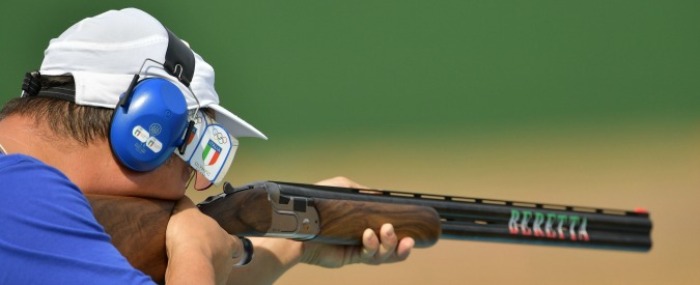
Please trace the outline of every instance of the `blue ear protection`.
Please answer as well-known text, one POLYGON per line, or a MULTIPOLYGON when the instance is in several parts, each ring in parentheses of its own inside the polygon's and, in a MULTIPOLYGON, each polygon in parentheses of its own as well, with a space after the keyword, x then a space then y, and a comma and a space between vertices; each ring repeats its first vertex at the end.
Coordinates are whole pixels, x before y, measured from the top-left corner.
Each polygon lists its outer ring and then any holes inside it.
MULTIPOLYGON (((183 142, 187 132, 191 132, 194 122, 189 120, 186 99, 180 88, 172 82, 163 78, 149 78, 139 81, 140 74, 136 74, 127 90, 122 96, 115 109, 111 124, 109 137, 112 152, 122 164, 130 169, 143 172, 154 170, 165 162, 173 153, 177 149, 184 146, 183 142)), ((194 53, 169 31, 169 41, 163 68, 176 78, 188 88, 194 72, 194 53)), ((146 61, 158 62, 147 58, 146 61)), ((184 148, 178 151, 184 152, 184 148)))
POLYGON ((110 131, 110 140, 113 153, 124 165, 133 170, 140 171, 150 171, 161 165, 170 157, 174 150, 182 144, 183 136, 188 124, 188 115, 185 97, 177 86, 165 79, 159 78, 150 78, 141 81, 131 90, 131 95, 127 94, 122 95, 129 98, 126 104, 117 106, 113 116, 110 131))

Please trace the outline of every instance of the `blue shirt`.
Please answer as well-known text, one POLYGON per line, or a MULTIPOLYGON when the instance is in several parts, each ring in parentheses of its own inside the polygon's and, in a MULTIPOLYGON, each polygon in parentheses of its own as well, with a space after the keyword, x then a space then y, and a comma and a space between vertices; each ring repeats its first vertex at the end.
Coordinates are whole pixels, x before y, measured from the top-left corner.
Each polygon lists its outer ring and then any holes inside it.
POLYGON ((89 202, 77 187, 61 172, 29 156, 17 154, 6 155, 0 154, 0 284, 154 284, 150 278, 138 270, 132 267, 111 243, 108 235, 94 217, 89 202))

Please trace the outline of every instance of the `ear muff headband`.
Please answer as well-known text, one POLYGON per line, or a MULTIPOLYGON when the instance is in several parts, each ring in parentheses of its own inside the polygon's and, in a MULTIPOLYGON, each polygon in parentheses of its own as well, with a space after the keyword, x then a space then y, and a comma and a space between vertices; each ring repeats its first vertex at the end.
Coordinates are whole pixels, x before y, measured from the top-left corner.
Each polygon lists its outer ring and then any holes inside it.
POLYGON ((139 70, 139 73, 135 74, 126 92, 126 96, 120 97, 119 106, 125 107, 133 93, 134 86, 138 83, 140 76, 139 74, 143 68, 145 64, 149 61, 162 65, 167 72, 176 78, 188 88, 193 77, 195 66, 195 60, 193 51, 181 40, 170 31, 166 29, 169 38, 168 45, 165 56, 165 62, 163 63, 147 58, 144 62, 139 70))
POLYGON ((187 87, 189 86, 194 74, 195 64, 195 59, 193 51, 181 40, 170 31, 166 29, 168 33, 169 39, 165 57, 164 67, 170 74, 174 76, 187 87))

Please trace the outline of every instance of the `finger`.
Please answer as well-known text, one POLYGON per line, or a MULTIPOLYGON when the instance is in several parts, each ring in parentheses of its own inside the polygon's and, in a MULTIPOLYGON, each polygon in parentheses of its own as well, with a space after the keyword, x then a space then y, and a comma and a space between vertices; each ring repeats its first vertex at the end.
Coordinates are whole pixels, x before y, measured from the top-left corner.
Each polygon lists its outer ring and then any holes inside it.
POLYGON ((399 245, 397 247, 396 251, 395 260, 391 260, 394 261, 402 261, 409 257, 411 251, 415 244, 415 240, 414 239, 409 237, 405 237, 399 241, 399 245))
POLYGON ((363 238, 362 239, 363 243, 363 247, 361 252, 360 261, 366 262, 374 259, 380 247, 379 240, 374 231, 370 229, 366 229, 363 234, 363 238))
POLYGON ((393 225, 389 224, 383 224, 380 230, 380 240, 381 244, 379 248, 379 252, 376 258, 380 261, 384 261, 392 257, 395 253, 396 248, 398 243, 398 239, 395 233, 393 225))
POLYGON ((367 189, 369 188, 356 182, 352 180, 342 176, 338 176, 336 177, 335 177, 323 180, 316 183, 318 185, 328 186, 339 187, 347 187, 352 188, 367 189))

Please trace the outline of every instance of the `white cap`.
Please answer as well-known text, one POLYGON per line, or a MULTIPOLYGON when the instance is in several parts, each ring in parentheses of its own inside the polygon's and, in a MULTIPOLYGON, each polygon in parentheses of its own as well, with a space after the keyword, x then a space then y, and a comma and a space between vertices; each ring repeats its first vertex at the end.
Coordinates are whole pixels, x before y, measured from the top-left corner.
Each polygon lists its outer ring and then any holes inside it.
MULTIPOLYGON (((52 39, 47 49, 39 72, 43 75, 62 75, 71 74, 75 82, 75 104, 109 108, 115 108, 121 95, 127 90, 135 74, 141 72, 141 77, 159 77, 168 79, 181 88, 184 94, 190 93, 186 86, 175 77, 171 75, 160 65, 148 65, 144 73, 140 68, 148 58, 164 64, 169 41, 169 32, 157 19, 142 10, 131 8, 120 10, 112 10, 93 17, 85 18, 69 28, 57 38, 52 39)), ((219 97, 214 87, 214 70, 203 58, 193 51, 195 64, 190 88, 198 100, 186 95, 188 109, 209 108, 216 112, 216 121, 235 137, 251 137, 267 139, 264 134, 242 119, 219 105, 219 97)))

